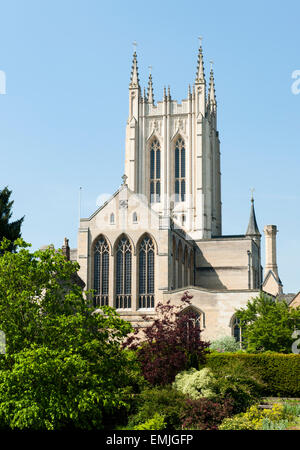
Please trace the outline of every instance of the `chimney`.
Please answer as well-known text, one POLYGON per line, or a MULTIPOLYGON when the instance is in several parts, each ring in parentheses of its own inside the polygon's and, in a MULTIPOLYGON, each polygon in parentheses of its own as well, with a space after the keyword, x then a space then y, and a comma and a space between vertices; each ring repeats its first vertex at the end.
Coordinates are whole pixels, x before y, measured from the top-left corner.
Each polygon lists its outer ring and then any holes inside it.
POLYGON ((267 225, 264 227, 265 239, 265 253, 266 257, 265 264, 265 274, 267 274, 271 269, 276 276, 279 280, 278 271, 276 253, 276 239, 277 229, 276 225, 267 225))
POLYGON ((65 256, 68 261, 70 261, 70 253, 69 240, 66 238, 64 238, 64 245, 62 247, 62 252, 65 256))

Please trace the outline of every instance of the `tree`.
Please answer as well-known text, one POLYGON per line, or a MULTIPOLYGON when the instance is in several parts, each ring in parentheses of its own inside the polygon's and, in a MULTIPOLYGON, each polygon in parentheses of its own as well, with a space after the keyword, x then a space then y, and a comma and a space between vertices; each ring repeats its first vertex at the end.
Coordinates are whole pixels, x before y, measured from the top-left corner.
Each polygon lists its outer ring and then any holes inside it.
POLYGON ((300 308, 289 308, 285 301, 279 301, 261 292, 259 296, 247 302, 247 306, 236 311, 236 317, 240 320, 240 324, 242 332, 243 342, 248 352, 253 352, 272 351, 284 353, 291 353, 291 349, 293 341, 292 335, 295 329, 300 328, 300 308))
POLYGON ((6 336, 6 354, 0 356, 0 426, 6 426, 10 428, 55 429, 67 427, 99 428, 103 426, 102 420, 104 416, 129 406, 132 388, 132 378, 136 377, 136 373, 132 373, 136 364, 127 351, 122 350, 121 343, 132 329, 130 323, 122 320, 113 308, 105 306, 97 313, 90 306, 80 287, 72 281, 72 276, 78 269, 77 263, 67 261, 62 253, 49 248, 44 251, 30 252, 26 243, 20 239, 15 242, 18 252, 12 253, 7 250, 11 243, 4 239, 0 246, 4 254, 0 258, 0 329, 4 331, 6 336))
POLYGON ((24 216, 20 219, 13 222, 9 222, 12 216, 12 211, 11 211, 14 201, 9 201, 12 191, 9 190, 7 186, 4 189, 0 191, 0 243, 4 237, 11 241, 11 244, 9 248, 10 251, 15 251, 15 247, 14 247, 13 243, 16 239, 21 237, 21 226, 24 220, 24 216))
MULTIPOLYGON (((201 331, 196 322, 197 316, 192 309, 182 312, 183 307, 189 306, 191 297, 186 292, 181 300, 181 306, 170 305, 170 300, 164 304, 160 303, 156 306, 155 310, 158 317, 147 327, 142 332, 142 337, 140 330, 136 329, 134 334, 127 339, 124 346, 137 351, 137 357, 141 365, 143 374, 147 381, 154 385, 164 385, 173 382, 177 373, 188 368, 197 367, 205 361, 206 349, 210 343, 202 341, 200 335, 201 331)), ((152 320, 145 316, 143 320, 152 320)))

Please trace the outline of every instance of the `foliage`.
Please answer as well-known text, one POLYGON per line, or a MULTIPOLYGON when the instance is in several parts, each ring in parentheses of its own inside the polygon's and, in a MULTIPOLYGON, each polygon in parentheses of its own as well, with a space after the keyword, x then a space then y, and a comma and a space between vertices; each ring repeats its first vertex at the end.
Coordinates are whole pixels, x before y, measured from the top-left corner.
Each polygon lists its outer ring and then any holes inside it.
POLYGON ((187 399, 184 404, 181 416, 182 424, 182 428, 188 430, 194 429, 199 430, 216 430, 224 418, 229 416, 232 414, 233 408, 232 402, 229 398, 221 401, 215 401, 205 398, 201 398, 196 400, 187 399))
POLYGON ((216 395, 215 391, 212 388, 212 386, 215 382, 215 378, 212 372, 209 368, 204 368, 199 371, 193 368, 192 368, 187 371, 184 371, 176 375, 175 380, 172 386, 179 391, 186 395, 192 399, 197 399, 203 397, 212 397, 216 395))
POLYGON ((234 413, 236 413, 244 411, 258 399, 265 386, 257 372, 251 367, 245 367, 240 359, 229 359, 225 365, 215 365, 212 369, 215 382, 211 385, 211 389, 220 397, 225 398, 229 397, 233 399, 234 403, 234 413))
POLYGON ((183 394, 171 388, 171 386, 146 388, 140 394, 135 396, 135 405, 133 413, 129 418, 127 429, 134 429, 134 427, 148 421, 153 418, 156 413, 164 417, 164 421, 167 429, 173 430, 179 428, 181 423, 180 418, 180 413, 183 407, 183 403, 186 398, 183 394))
POLYGON ((242 376, 250 372, 251 375, 258 384, 258 393, 261 395, 296 397, 300 397, 300 355, 296 354, 262 353, 264 354, 232 353, 214 353, 207 356, 207 361, 206 366, 212 369, 215 374, 222 373, 226 375, 232 371, 232 366, 237 365, 237 371, 242 376))
MULTIPOLYGON (((23 222, 24 217, 16 221, 10 222, 12 215, 12 211, 11 211, 14 201, 9 201, 12 191, 9 190, 8 187, 6 187, 0 191, 0 242, 5 238, 10 241, 8 249, 10 251, 15 251, 16 248, 13 242, 17 239, 21 237, 21 226, 23 222)), ((0 248, 0 255, 2 252, 0 248)))
POLYGON ((222 423, 219 428, 221 430, 261 430, 263 426, 263 423, 275 423, 285 418, 284 413, 284 409, 283 405, 278 404, 274 404, 272 409, 259 409, 257 405, 251 406, 245 413, 241 413, 231 418, 226 418, 222 423), (263 422, 265 418, 267 421, 263 422))
POLYGON ((81 287, 72 281, 72 277, 78 269, 77 263, 66 260, 63 254, 51 248, 31 253, 28 249, 29 245, 20 239, 14 243, 20 247, 18 253, 11 253, 6 249, 10 244, 5 238, 0 245, 0 249, 6 250, 0 258, 0 329, 4 331, 6 336, 6 352, 11 353, 18 352, 35 344, 57 349, 76 348, 80 351, 85 351, 84 346, 96 339, 105 342, 110 338, 110 345, 118 345, 132 329, 131 325, 120 318, 113 308, 102 307, 104 314, 94 314, 94 309, 89 306, 87 301, 83 295, 81 287))
POLYGON ((289 422, 287 419, 283 419, 276 422, 273 421, 268 418, 263 418, 262 423, 262 430, 285 430, 289 424, 289 422))
POLYGON ((238 342, 231 336, 224 336, 214 341, 210 344, 209 349, 212 350, 220 352, 233 352, 238 351, 240 350, 240 346, 238 342))
POLYGON ((292 344, 294 340, 292 336, 294 330, 300 327, 300 308, 289 308, 286 302, 276 300, 262 292, 259 296, 249 301, 245 308, 237 309, 236 316, 240 321, 243 339, 243 343, 248 352, 254 353, 259 352, 272 351, 282 353, 291 353, 292 344))
POLYGON ((140 372, 140 367, 135 354, 121 349, 121 344, 132 328, 129 323, 122 320, 113 308, 105 306, 97 313, 90 307, 79 286, 72 281, 72 276, 78 269, 77 264, 67 261, 61 253, 51 249, 30 253, 27 244, 20 240, 15 243, 21 248, 17 253, 7 252, 8 244, 5 238, 1 245, 6 250, 0 258, 0 327, 6 334, 6 354, 0 358, 0 423, 11 428, 54 429, 66 427, 89 428, 101 428, 103 419, 130 407, 133 394, 139 391, 144 384, 140 372))
MULTIPOLYGON (((176 374, 191 367, 197 367, 205 361, 206 350, 209 344, 201 340, 200 334, 200 330, 196 324, 196 315, 191 309, 182 313, 182 309, 190 305, 190 299, 193 298, 186 293, 181 300, 181 306, 170 305, 170 300, 164 304, 160 303, 156 306, 156 311, 157 319, 143 330, 143 337, 139 336, 140 330, 137 329, 133 335, 127 339, 124 345, 129 348, 137 350, 138 358, 141 364, 142 371, 145 378, 153 385, 163 385, 168 384, 174 381, 176 374)), ((150 320, 150 319, 144 316, 144 320, 150 320)))
POLYGON ((6 361, 1 360, 0 381, 0 423, 13 429, 57 429, 69 427, 75 427, 87 429, 96 428, 102 428, 102 416, 104 411, 108 412, 128 405, 128 394, 126 386, 113 376, 112 371, 118 369, 117 375, 123 375, 121 371, 114 362, 109 363, 105 359, 97 358, 93 364, 89 355, 84 356, 69 350, 55 350, 42 347, 34 347, 22 351, 12 356, 5 355, 6 361))
POLYGON ((166 428, 166 425, 164 416, 157 413, 155 413, 153 417, 147 421, 141 424, 137 425, 132 429, 136 430, 162 430, 166 428))

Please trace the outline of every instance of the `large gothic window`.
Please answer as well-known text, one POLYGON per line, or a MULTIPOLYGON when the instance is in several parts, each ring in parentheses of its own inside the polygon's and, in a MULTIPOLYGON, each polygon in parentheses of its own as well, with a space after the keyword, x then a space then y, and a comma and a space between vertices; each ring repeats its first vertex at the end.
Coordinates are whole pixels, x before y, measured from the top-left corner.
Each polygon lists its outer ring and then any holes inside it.
POLYGON ((151 145, 150 150, 150 203, 160 202, 160 189, 161 167, 160 169, 161 155, 160 144, 158 140, 154 140, 151 145))
POLYGON ((109 247, 106 239, 102 236, 97 242, 94 248, 94 288, 95 292, 94 301, 94 306, 101 306, 108 305, 109 293, 109 247))
POLYGON ((115 305, 117 309, 126 309, 131 308, 131 283, 132 261, 132 248, 130 242, 128 238, 124 236, 120 240, 117 247, 116 256, 116 298, 115 305))
POLYGON ((186 188, 185 183, 185 145, 183 139, 179 138, 176 142, 175 147, 175 201, 178 202, 185 201, 186 188))
POLYGON ((139 250, 139 308, 154 308, 154 245, 152 240, 149 236, 145 236, 140 245, 139 250))

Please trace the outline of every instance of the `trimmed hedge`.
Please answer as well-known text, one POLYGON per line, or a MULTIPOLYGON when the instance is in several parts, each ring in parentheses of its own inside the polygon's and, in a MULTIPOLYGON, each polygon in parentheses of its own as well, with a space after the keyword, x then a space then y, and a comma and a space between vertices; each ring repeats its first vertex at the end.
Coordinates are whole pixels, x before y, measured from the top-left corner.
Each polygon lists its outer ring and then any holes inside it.
POLYGON ((207 355, 206 367, 211 368, 213 372, 215 369, 222 370, 226 375, 226 366, 237 360, 246 366, 244 368, 249 368, 256 372, 258 377, 266 384, 263 394, 267 396, 294 397, 300 397, 300 354, 290 354, 268 353, 255 354, 239 353, 227 353, 214 353, 207 355))

